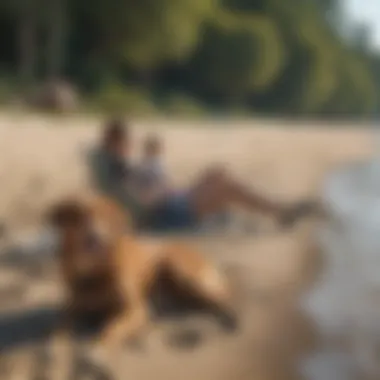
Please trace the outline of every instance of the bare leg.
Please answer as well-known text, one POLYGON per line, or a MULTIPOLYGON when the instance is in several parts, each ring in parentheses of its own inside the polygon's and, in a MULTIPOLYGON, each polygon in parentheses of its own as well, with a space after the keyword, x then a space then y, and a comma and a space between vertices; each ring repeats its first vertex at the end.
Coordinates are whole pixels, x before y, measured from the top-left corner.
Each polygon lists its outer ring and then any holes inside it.
POLYGON ((204 176, 200 180, 192 190, 192 196, 193 206, 200 218, 224 210, 229 206, 235 204, 250 211, 259 211, 280 217, 285 210, 285 208, 278 204, 265 198, 238 182, 230 178, 222 171, 217 170, 210 171, 204 176))
POLYGON ((225 172, 219 169, 207 171, 193 188, 191 192, 191 199, 193 208, 200 219, 219 212, 224 211, 231 205, 236 205, 248 211, 257 211, 269 214, 275 217, 279 223, 285 227, 293 225, 299 218, 311 215, 318 215, 321 210, 321 206, 313 200, 302 201, 291 205, 286 205, 272 201, 260 195, 243 184, 227 176, 225 172))

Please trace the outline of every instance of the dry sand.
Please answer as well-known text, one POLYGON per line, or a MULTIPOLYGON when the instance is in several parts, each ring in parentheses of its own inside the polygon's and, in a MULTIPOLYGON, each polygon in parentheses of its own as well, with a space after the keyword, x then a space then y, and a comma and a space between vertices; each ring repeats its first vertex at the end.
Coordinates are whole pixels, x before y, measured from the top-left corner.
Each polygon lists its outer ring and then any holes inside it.
MULTIPOLYGON (((235 239, 204 238, 198 243, 217 263, 233 265, 239 275, 239 286, 243 295, 240 302, 242 322, 241 331, 231 336, 219 331, 211 321, 191 319, 183 324, 203 330, 204 342, 191 350, 178 349, 167 343, 168 335, 179 326, 168 322, 161 324, 146 338, 147 346, 144 352, 126 350, 124 361, 117 369, 121 379, 168 379, 230 380, 295 380, 302 377, 297 373, 297 362, 316 345, 318 334, 311 321, 294 307, 294 302, 315 263, 314 251, 312 247, 313 223, 306 223, 289 232, 279 232, 235 239)), ((292 200, 318 194, 324 177, 329 170, 343 163, 367 157, 371 151, 371 133, 363 126, 356 129, 352 126, 336 128, 310 123, 306 126, 294 128, 279 121, 189 122, 188 121, 135 122, 136 141, 147 131, 158 131, 164 137, 167 149, 167 165, 178 183, 187 183, 204 166, 215 162, 224 164, 239 178, 279 199, 292 200)), ((98 121, 85 118, 73 118, 52 120, 22 115, 0 115, 0 175, 2 187, 0 194, 0 218, 14 229, 24 228, 35 223, 47 203, 68 192, 75 192, 86 186, 84 171, 78 159, 96 137, 98 121)), ((41 338, 43 328, 50 323, 49 313, 40 306, 55 298, 58 283, 49 276, 37 280, 3 265, 1 272, 3 289, 8 284, 9 291, 24 286, 23 291, 7 294, 7 300, 0 308, 0 348, 12 353, 25 364, 22 371, 19 364, 11 365, 15 374, 0 375, 1 379, 33 379, 31 367, 38 365, 33 355, 38 352, 24 348, 41 338)), ((6 297, 1 290, 0 297, 6 297)))

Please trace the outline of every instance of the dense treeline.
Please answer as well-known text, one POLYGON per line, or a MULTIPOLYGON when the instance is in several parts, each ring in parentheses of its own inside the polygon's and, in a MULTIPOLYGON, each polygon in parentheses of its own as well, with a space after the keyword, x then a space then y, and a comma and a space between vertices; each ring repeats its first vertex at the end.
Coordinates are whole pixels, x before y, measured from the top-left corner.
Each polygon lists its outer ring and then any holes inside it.
POLYGON ((106 0, 1 0, 0 5, 0 80, 6 85, 25 91, 37 83, 60 77, 69 78, 82 92, 90 103, 108 107, 149 111, 154 107, 169 110, 231 112, 256 112, 287 115, 342 116, 367 116, 377 110, 380 91, 380 58, 366 47, 366 36, 362 29, 346 38, 341 33, 342 14, 337 0, 106 0))

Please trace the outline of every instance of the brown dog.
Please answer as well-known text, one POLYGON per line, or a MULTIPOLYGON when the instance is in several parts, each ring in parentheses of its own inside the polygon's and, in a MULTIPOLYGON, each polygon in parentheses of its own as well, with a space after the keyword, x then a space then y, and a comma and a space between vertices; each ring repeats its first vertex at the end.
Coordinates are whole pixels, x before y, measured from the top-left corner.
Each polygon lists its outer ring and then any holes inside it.
POLYGON ((116 204, 105 198, 94 197, 87 200, 74 199, 63 201, 55 206, 49 213, 49 221, 57 230, 60 237, 59 257, 63 280, 67 289, 67 307, 66 324, 70 324, 74 319, 82 314, 91 314, 99 312, 110 312, 112 316, 108 321, 102 333, 100 344, 114 347, 126 339, 137 334, 149 322, 148 305, 149 293, 155 285, 159 275, 163 270, 174 278, 174 283, 205 301, 227 327, 234 328, 236 323, 231 307, 230 287, 222 274, 197 251, 184 244, 172 240, 139 238, 134 236, 130 221, 116 204))

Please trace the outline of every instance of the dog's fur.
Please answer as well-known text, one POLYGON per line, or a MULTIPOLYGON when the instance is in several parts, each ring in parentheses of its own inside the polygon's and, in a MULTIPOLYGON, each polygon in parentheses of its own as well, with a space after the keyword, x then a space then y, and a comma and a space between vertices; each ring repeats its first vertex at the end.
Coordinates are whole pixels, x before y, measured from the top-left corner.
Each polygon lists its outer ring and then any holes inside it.
POLYGON ((63 201, 52 208, 48 216, 49 223, 55 227, 60 237, 59 262, 68 297, 67 302, 66 326, 82 314, 92 314, 100 312, 108 312, 112 314, 103 330, 100 343, 112 346, 118 345, 127 338, 134 336, 149 322, 148 305, 149 294, 161 272, 166 271, 174 279, 174 283, 207 302, 229 327, 235 327, 235 320, 231 306, 230 287, 222 274, 197 251, 185 244, 171 240, 136 237, 126 214, 111 200, 100 197, 93 197, 86 200, 74 199, 63 201))

